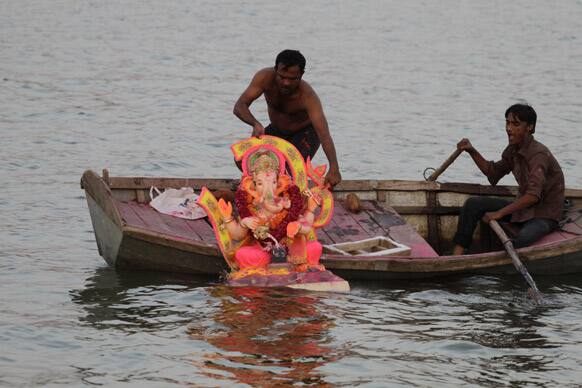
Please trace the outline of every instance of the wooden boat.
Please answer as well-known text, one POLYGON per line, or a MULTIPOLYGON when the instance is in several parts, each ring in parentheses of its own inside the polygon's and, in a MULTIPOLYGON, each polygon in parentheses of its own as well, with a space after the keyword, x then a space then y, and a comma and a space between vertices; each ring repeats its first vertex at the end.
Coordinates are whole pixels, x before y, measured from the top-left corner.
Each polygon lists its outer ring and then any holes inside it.
MULTIPOLYGON (((450 251, 460 208, 469 196, 514 197, 517 188, 508 186, 484 186, 475 184, 393 180, 345 180, 333 190, 336 203, 332 222, 318 232, 318 238, 325 247, 321 261, 326 267, 345 279, 393 279, 422 278, 455 274, 507 274, 516 273, 510 259, 496 237, 486 225, 479 225, 471 254, 459 256, 446 255, 450 251), (354 213, 349 211, 345 200, 349 193, 357 195, 361 204, 361 211, 354 213)), ((90 171, 83 173, 81 185, 85 192, 100 255, 113 267, 199 274, 217 277, 226 272, 227 266, 217 246, 212 228, 206 219, 186 220, 158 213, 148 205, 150 187, 169 188, 193 187, 197 191, 205 186, 212 190, 234 190, 239 182, 234 179, 204 179, 129 177, 110 177, 105 169, 102 176, 90 171)), ((582 272, 582 190, 569 189, 565 192, 569 202, 568 213, 569 221, 559 230, 543 238, 532 246, 518 250, 520 257, 532 275, 549 275, 582 272)))

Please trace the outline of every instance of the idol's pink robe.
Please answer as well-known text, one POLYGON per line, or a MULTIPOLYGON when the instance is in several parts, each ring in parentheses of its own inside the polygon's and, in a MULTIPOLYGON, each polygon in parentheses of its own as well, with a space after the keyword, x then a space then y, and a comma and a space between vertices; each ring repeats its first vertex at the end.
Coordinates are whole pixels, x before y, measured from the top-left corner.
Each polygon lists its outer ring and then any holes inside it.
MULTIPOLYGON (((243 269, 251 267, 264 267, 271 263, 271 255, 264 251, 258 242, 253 245, 245 246, 238 249, 235 254, 235 260, 239 268, 243 269)), ((306 244, 307 256, 307 264, 311 266, 317 265, 321 256, 323 248, 321 244, 317 241, 313 241, 306 244)))

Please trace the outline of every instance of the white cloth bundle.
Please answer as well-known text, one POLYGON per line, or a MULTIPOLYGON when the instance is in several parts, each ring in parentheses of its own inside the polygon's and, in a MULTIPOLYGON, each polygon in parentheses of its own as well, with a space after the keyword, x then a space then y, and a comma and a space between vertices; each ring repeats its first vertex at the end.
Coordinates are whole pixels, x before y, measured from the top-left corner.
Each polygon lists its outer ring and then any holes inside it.
POLYGON ((204 209, 197 204, 198 195, 194 193, 193 189, 189 187, 184 187, 180 189, 169 188, 162 192, 153 185, 150 189, 150 198, 152 198, 149 204, 159 212, 181 218, 188 219, 198 219, 206 216, 204 209), (154 190, 158 194, 154 199, 154 190))

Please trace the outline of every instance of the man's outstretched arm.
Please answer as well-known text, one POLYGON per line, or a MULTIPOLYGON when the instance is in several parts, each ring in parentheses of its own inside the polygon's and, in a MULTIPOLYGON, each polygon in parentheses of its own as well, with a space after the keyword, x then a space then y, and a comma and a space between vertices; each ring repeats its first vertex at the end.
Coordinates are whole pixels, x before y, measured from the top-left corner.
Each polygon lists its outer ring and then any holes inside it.
POLYGON ((306 99, 306 107, 309 117, 318 137, 329 163, 329 170, 325 178, 325 183, 329 183, 332 187, 341 182, 341 172, 340 174, 336 153, 335 146, 329 130, 328 124, 320 101, 314 91, 306 99))
POLYGON ((264 134, 264 127, 254 116, 249 109, 251 104, 264 93, 262 85, 265 76, 263 71, 259 71, 255 75, 249 85, 236 102, 234 106, 233 113, 242 121, 253 127, 252 136, 260 136, 264 134))

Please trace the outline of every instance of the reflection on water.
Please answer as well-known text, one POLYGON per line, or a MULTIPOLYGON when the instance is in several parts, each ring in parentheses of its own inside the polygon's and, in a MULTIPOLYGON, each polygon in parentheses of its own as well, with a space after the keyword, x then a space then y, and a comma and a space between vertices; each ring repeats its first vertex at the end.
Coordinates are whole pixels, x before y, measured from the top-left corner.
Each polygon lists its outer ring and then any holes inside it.
POLYGON ((73 363, 93 383, 108 384, 121 378, 127 381, 167 382, 208 386, 263 386, 296 384, 315 386, 355 385, 396 386, 462 385, 495 386, 511 383, 517 386, 559 381, 568 386, 577 375, 582 325, 578 319, 582 297, 582 281, 577 276, 556 278, 548 277, 536 279, 548 302, 540 308, 527 297, 523 280, 518 276, 499 277, 491 276, 456 277, 432 280, 380 282, 353 282, 350 294, 314 293, 288 289, 235 288, 209 283, 209 279, 171 274, 117 272, 109 268, 100 268, 87 278, 84 288, 70 292, 72 301, 83 310, 79 320, 85 328, 79 328, 94 347, 94 352, 108 354, 115 348, 114 358, 101 360, 96 364, 73 363), (100 344, 101 337, 110 339, 100 344))
POLYGON ((194 361, 209 376, 220 379, 224 372, 228 372, 228 380, 255 386, 264 386, 275 382, 279 384, 299 383, 307 385, 328 386, 316 369, 337 359, 339 353, 329 345, 328 330, 334 324, 333 320, 319 310, 321 306, 317 306, 320 296, 306 294, 292 290, 216 287, 211 292, 211 296, 220 298, 221 302, 218 310, 208 321, 191 323, 188 332, 191 338, 207 342, 217 348, 204 354, 199 361, 194 361))
POLYGON ((73 302, 82 305, 87 315, 78 318, 82 322, 88 324, 98 329, 109 329, 113 328, 129 332, 138 331, 156 331, 163 327, 167 329, 168 325, 180 325, 190 320, 191 316, 186 310, 181 318, 176 308, 164 300, 178 292, 184 292, 201 287, 209 286, 209 278, 199 278, 189 275, 143 272, 133 272, 117 271, 113 268, 105 267, 96 270, 94 275, 88 278, 84 289, 71 292, 73 302), (169 317, 173 319, 163 319, 169 317))
MULTIPOLYGON (((318 368, 337 359, 340 353, 330 342, 329 331, 335 325, 330 310, 322 313, 320 299, 327 294, 313 294, 291 289, 234 288, 221 285, 210 285, 208 279, 171 274, 117 272, 109 268, 101 268, 86 280, 86 288, 71 292, 72 301, 83 308, 85 314, 78 320, 100 331, 114 331, 129 335, 139 335, 168 333, 186 349, 190 343, 197 351, 181 355, 179 359, 188 360, 194 380, 204 377, 214 382, 237 382, 259 387, 275 382, 282 384, 300 382, 305 385, 328 386, 318 368)), ((150 348, 148 342, 144 337, 136 346, 150 348)), ((152 345, 151 350, 156 356, 161 351, 152 345)))
POLYGON ((461 303, 467 308, 462 312, 467 320, 464 330, 454 339, 472 342, 490 348, 506 349, 517 348, 525 349, 532 348, 557 347, 548 342, 539 329, 545 325, 539 319, 545 314, 550 313, 554 309, 559 309, 563 307, 549 296, 546 305, 538 306, 527 294, 525 281, 518 275, 513 276, 497 277, 483 276, 459 279, 443 286, 452 295, 447 299, 447 304, 461 303))
MULTIPOLYGON (((563 316, 567 310, 579 310, 577 305, 582 295, 582 279, 571 279, 575 291, 565 304, 560 291, 556 292, 553 286, 560 279, 548 277, 538 279, 538 283, 546 293, 547 304, 540 307, 528 299, 523 280, 519 276, 497 277, 474 276, 410 282, 391 282, 389 289, 380 283, 352 284, 356 291, 374 300, 383 299, 386 303, 375 303, 373 310, 360 307, 351 313, 367 317, 376 315, 383 320, 374 322, 374 328, 385 328, 386 341, 376 345, 366 341, 351 349, 358 351, 364 343, 366 352, 376 351, 378 356, 382 348, 397 340, 394 351, 384 357, 388 369, 394 370, 396 376, 406 376, 398 367, 415 366, 421 375, 418 380, 438 382, 443 370, 455 371, 449 375, 449 384, 476 384, 480 386, 497 386, 508 381, 526 385, 542 381, 561 381, 560 374, 554 372, 565 369, 576 370, 576 364, 565 365, 555 357, 566 347, 572 350, 576 348, 574 344, 566 344, 563 335, 557 334, 558 328, 565 327, 579 334, 582 328, 577 319, 568 323, 556 320, 556 316, 563 316)), ((362 333, 363 338, 371 337, 371 333, 362 333)))

